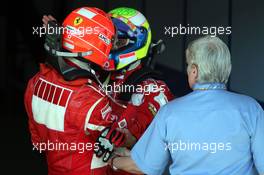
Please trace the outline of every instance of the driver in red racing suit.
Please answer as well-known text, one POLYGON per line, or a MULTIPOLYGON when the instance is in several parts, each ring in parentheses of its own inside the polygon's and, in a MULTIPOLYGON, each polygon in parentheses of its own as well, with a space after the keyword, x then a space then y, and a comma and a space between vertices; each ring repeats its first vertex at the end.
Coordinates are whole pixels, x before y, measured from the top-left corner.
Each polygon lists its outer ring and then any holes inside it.
MULTIPOLYGON (((113 110, 119 114, 118 121, 114 123, 111 127, 105 129, 97 140, 99 148, 95 152, 98 157, 102 157, 104 161, 108 161, 112 155, 120 155, 124 154, 124 147, 131 148, 143 134, 155 116, 158 110, 169 101, 173 99, 173 95, 159 73, 150 68, 149 64, 144 63, 144 61, 151 61, 152 55, 149 56, 150 50, 154 55, 154 46, 158 47, 160 43, 151 43, 151 31, 147 20, 139 11, 129 8, 117 8, 109 12, 109 13, 118 31, 118 39, 109 57, 119 61, 117 66, 118 70, 114 72, 111 78, 110 85, 117 89, 112 96, 128 107, 124 110, 112 103, 113 110), (131 85, 136 88, 132 90, 127 88, 131 87, 131 85)), ((109 166, 107 174, 116 174, 123 175, 128 173, 111 169, 113 168, 109 166)))
MULTIPOLYGON (((40 72, 35 75, 29 82, 25 94, 25 105, 27 113, 29 117, 29 126, 34 149, 46 154, 49 175, 88 175, 86 174, 102 175, 106 173, 107 164, 97 157, 94 153, 94 149, 97 149, 96 140, 103 129, 111 126, 113 122, 117 120, 117 116, 113 114, 110 104, 111 98, 101 89, 100 74, 98 70, 103 68, 109 70, 113 69, 113 62, 108 58, 112 45, 111 41, 114 37, 115 31, 112 21, 104 12, 96 8, 82 7, 71 12, 64 21, 63 26, 73 33, 67 32, 63 33, 47 34, 46 37, 45 48, 51 55, 45 64, 40 64, 40 72), (76 32, 76 27, 90 27, 97 28, 97 31, 91 34, 84 34, 76 32)), ((54 21, 50 21, 49 25, 57 29, 60 27, 54 21)))

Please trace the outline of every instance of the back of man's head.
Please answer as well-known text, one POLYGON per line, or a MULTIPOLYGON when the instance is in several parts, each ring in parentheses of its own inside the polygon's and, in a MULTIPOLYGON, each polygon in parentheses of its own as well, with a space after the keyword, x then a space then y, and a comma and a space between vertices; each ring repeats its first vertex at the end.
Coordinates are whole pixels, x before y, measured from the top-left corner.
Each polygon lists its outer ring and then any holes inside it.
POLYGON ((227 46, 222 40, 217 37, 208 36, 204 36, 190 43, 187 49, 186 55, 188 66, 194 65, 197 66, 198 72, 197 82, 200 83, 207 83, 212 82, 227 83, 231 70, 232 65, 231 64, 231 58, 229 50, 227 46))

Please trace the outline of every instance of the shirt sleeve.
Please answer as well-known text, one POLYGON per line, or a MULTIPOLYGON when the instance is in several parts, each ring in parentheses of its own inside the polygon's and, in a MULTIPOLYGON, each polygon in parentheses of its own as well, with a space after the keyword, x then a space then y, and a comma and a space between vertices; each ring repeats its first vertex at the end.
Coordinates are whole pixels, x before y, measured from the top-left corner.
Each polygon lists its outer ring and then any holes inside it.
POLYGON ((253 156, 254 162, 259 174, 264 174, 264 153, 263 155, 264 149, 264 113, 263 109, 259 106, 257 112, 257 119, 255 122, 255 128, 254 133, 251 138, 251 144, 253 156))
POLYGON ((166 125, 165 120, 166 112, 164 106, 158 113, 155 118, 146 131, 137 143, 133 148, 131 152, 131 157, 139 168, 140 170, 146 174, 156 175, 157 174, 162 174, 169 160, 169 153, 167 149, 166 148, 166 140, 165 142, 166 134, 166 125))

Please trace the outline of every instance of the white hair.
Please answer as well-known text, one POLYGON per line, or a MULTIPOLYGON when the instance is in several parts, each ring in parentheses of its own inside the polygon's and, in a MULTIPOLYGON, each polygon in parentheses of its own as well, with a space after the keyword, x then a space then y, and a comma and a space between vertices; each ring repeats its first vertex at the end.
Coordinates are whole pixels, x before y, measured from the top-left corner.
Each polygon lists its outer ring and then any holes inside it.
POLYGON ((197 82, 200 83, 218 82, 219 83, 227 83, 228 80, 230 75, 232 66, 231 63, 231 58, 229 50, 226 44, 220 39, 218 37, 204 36, 190 43, 186 51, 186 57, 188 66, 187 71, 190 71, 190 67, 193 65, 197 65, 198 73, 197 82))

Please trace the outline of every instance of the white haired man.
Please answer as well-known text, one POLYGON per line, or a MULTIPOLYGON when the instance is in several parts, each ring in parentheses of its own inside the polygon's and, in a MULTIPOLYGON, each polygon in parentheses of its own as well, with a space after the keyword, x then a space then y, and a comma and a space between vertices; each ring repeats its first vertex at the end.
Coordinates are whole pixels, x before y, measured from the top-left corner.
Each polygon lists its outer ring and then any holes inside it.
POLYGON ((225 43, 216 37, 205 36, 191 43, 188 47, 186 53, 188 68, 187 68, 189 84, 193 92, 183 97, 174 100, 163 107, 158 113, 154 120, 144 134, 131 151, 131 155, 126 157, 117 157, 112 160, 112 167, 136 173, 152 174, 150 175, 162 174, 170 159, 172 163, 169 166, 170 174, 195 175, 251 175, 264 174, 264 112, 260 105, 250 97, 226 91, 226 85, 231 71, 231 64, 230 53, 225 43))

